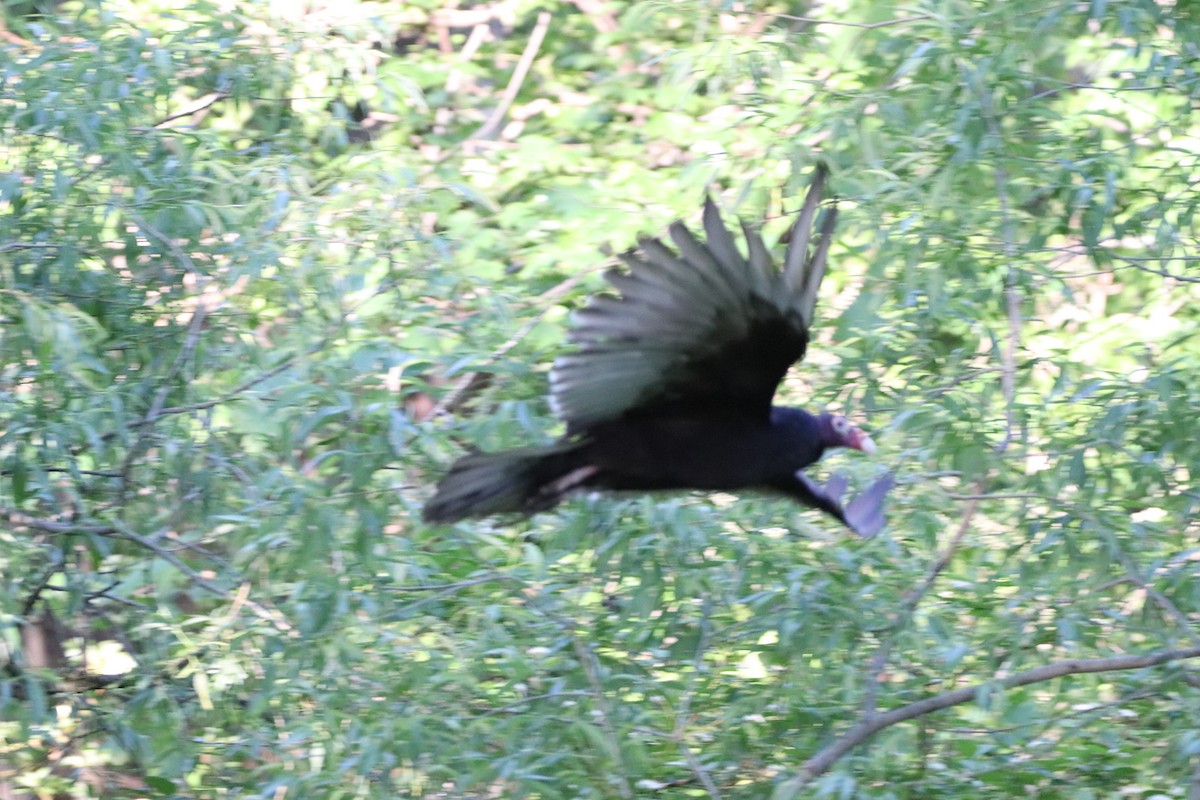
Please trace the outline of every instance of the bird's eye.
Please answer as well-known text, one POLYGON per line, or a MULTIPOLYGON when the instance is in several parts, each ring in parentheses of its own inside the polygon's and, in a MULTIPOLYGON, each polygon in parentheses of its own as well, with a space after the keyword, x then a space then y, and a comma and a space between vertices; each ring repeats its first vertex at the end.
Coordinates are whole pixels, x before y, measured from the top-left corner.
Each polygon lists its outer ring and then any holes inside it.
POLYGON ((840 434, 845 434, 848 430, 849 425, 847 419, 843 417, 836 417, 833 422, 833 426, 835 431, 840 434))

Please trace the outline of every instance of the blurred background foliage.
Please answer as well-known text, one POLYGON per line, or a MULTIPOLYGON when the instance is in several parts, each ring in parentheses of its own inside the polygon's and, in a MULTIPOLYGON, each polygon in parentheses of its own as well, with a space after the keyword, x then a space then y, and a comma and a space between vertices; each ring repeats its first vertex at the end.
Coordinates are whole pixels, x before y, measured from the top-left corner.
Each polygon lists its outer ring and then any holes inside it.
POLYGON ((1195 213, 1200 202, 1200 6, 1190 0, 1073 1, 503 0, 492 2, 7 1, 0 45, 0 582, 0 797, 943 798, 1200 798, 1200 673, 1191 660, 1014 685, 1004 680, 1044 664, 1171 651, 1200 653, 1200 548, 1197 544, 1200 281, 1195 213), (782 232, 815 160, 830 162, 843 214, 812 356, 784 387, 788 402, 845 410, 876 434, 880 457, 826 459, 861 482, 887 467, 899 473, 886 533, 865 542, 786 502, 756 497, 579 498, 530 521, 494 519, 435 529, 418 519, 437 474, 466 449, 548 441, 560 432, 545 403, 547 364, 560 349, 569 312, 598 288, 610 253, 680 216, 693 222, 706 189, 728 211, 782 232), (969 701, 847 740, 882 712, 976 685, 969 701))

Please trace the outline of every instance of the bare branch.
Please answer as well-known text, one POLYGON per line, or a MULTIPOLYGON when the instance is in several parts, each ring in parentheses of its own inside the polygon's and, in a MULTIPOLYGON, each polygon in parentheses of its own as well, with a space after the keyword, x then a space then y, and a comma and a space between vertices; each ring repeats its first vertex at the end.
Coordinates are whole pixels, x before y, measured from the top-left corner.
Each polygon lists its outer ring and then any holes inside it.
POLYGON ((1135 560, 1117 543, 1112 543, 1118 558, 1132 582, 1139 586, 1161 609, 1177 623, 1188 638, 1196 645, 1200 645, 1200 635, 1194 629, 1191 621, 1172 601, 1156 588, 1142 574, 1135 560))
POLYGON ((1182 282, 1192 283, 1196 283, 1200 284, 1200 277, 1185 276, 1149 266, 1144 259, 1138 259, 1113 253, 1112 257, 1140 270, 1182 282))
MULTIPOLYGON (((76 474, 92 477, 113 478, 119 478, 123 477, 121 473, 113 471, 74 469, 59 467, 40 466, 36 468, 47 473, 76 474)), ((7 477, 14 474, 14 470, 8 469, 0 470, 0 477, 7 477)))
POLYGON ((445 591, 451 591, 491 582, 508 581, 523 583, 520 579, 510 575, 494 574, 454 583, 440 584, 431 584, 387 587, 392 591, 398 592, 445 591))
POLYGON ((824 773, 841 758, 877 733, 900 723, 975 700, 984 689, 993 686, 1008 689, 1044 682, 1072 675, 1143 669, 1181 660, 1200 658, 1200 645, 1189 648, 1159 651, 1146 654, 1090 659, 1075 659, 1048 664, 1003 678, 943 693, 870 717, 865 717, 838 740, 819 751, 805 762, 799 773, 781 784, 776 794, 791 795, 806 787, 814 778, 824 773))
MULTIPOLYGON (((892 645, 892 635, 904 627, 923 598, 931 589, 940 573, 948 567, 969 528, 982 499, 977 495, 964 510, 962 519, 955 533, 934 562, 930 565, 922 582, 908 592, 902 601, 901 608, 894 621, 883 632, 884 638, 878 649, 873 655, 868 667, 867 685, 865 690, 863 715, 866 720, 875 716, 879 685, 879 677, 887 663, 892 645)), ((977 491, 982 490, 983 482, 981 478, 977 491)))
POLYGON ((242 604, 257 616, 271 623, 281 632, 290 633, 295 630, 280 611, 268 608, 257 602, 248 598, 248 583, 244 583, 242 588, 235 594, 212 583, 170 551, 164 548, 151 539, 126 528, 116 530, 117 535, 127 539, 150 551, 173 566, 182 573, 195 585, 211 593, 237 604, 242 604))
POLYGON ((541 12, 520 59, 498 104, 485 122, 470 138, 475 139, 491 139, 496 135, 511 105, 515 99, 536 56, 550 24, 551 16, 550 12, 541 12))
POLYGON ((76 534, 111 535, 117 532, 116 528, 106 525, 91 525, 40 518, 29 515, 16 509, 0 507, 0 518, 14 525, 21 527, 26 527, 52 534, 76 534))
POLYGON ((152 125, 153 128, 157 128, 177 119, 195 115, 209 108, 230 95, 226 92, 218 91, 207 94, 190 105, 165 117, 152 125))
MULTIPOLYGON (((311 355, 323 348, 329 340, 323 339, 316 345, 303 353, 291 356, 269 370, 253 378, 249 379, 233 389, 214 399, 187 405, 163 408, 157 416, 159 418, 170 415, 182 414, 209 409, 230 401, 257 385, 262 383, 292 367, 302 356, 311 355)), ((129 427, 138 427, 149 423, 144 420, 132 423, 129 427)))
MULTIPOLYGON (((481 370, 473 370, 462 375, 429 413, 428 418, 434 419, 455 409, 462 397, 471 388, 481 370)), ((482 364, 494 363, 523 341, 550 311, 552 307, 548 305, 528 321, 511 337, 495 349, 483 360, 482 364)), ((598 267, 590 268, 574 274, 540 295, 538 299, 544 301, 552 300, 562 295, 590 273, 607 269, 612 266, 611 262, 598 267)))
POLYGON ((671 736, 696 778, 705 788, 712 800, 720 800, 721 794, 711 777, 686 740, 687 727, 690 723, 691 702, 695 694, 698 677, 702 669, 712 630, 709 618, 710 604, 707 598, 703 602, 703 612, 700 623, 701 633, 693 660, 693 669, 687 680, 676 715, 675 725, 671 736))
POLYGON ((518 710, 532 703, 543 700, 550 700, 559 698, 582 697, 592 697, 593 693, 588 690, 568 690, 525 697, 507 704, 483 712, 478 715, 480 719, 518 710))
POLYGON ((139 228, 149 236, 159 241, 170 251, 175 258, 189 273, 198 274, 199 270, 189 255, 181 248, 179 244, 156 228, 135 212, 129 211, 130 215, 139 228))
POLYGON ((28 618, 32 613, 43 592, 49 588, 50 581, 58 574, 64 571, 65 566, 62 560, 58 558, 48 569, 27 596, 22 605, 20 616, 23 620, 28 618))
POLYGON ((184 342, 171 366, 161 380, 161 386, 156 393, 149 409, 142 419, 131 426, 134 430, 141 428, 134 442, 129 448, 119 470, 122 482, 121 497, 128 491, 129 477, 135 461, 141 454, 151 433, 150 428, 159 419, 167 395, 173 387, 174 381, 194 352, 199 340, 204 321, 208 313, 208 306, 202 293, 198 298, 187 332, 184 342))
POLYGON ((596 706, 600 725, 604 732, 604 740, 612 762, 620 768, 616 776, 618 780, 617 787, 622 798, 634 798, 634 793, 625 771, 616 729, 613 724, 597 669, 594 652, 584 645, 574 631, 569 631, 572 645, 588 680, 596 706))
POLYGON ((932 19, 932 15, 923 14, 872 23, 859 23, 782 14, 767 14, 774 17, 814 25, 825 25, 856 28, 867 30, 899 25, 909 24, 915 22, 932 19))
POLYGON ((57 249, 63 246, 57 243, 36 243, 12 242, 0 245, 0 252, 6 252, 12 250, 35 249, 57 249))
POLYGON ((1016 493, 970 493, 966 494, 948 493, 945 495, 950 499, 958 501, 991 500, 1008 499, 1036 499, 1048 501, 1054 501, 1056 498, 1036 493, 1014 492, 1016 493))
MULTIPOLYGON (((1020 270, 1017 259, 1018 252, 1015 225, 1011 207, 1008 173, 1002 159, 996 159, 994 169, 994 183, 1000 209, 1002 245, 1007 268, 1004 293, 1008 325, 1007 339, 1002 352, 1002 389, 1005 400, 1005 436, 995 448, 997 453, 1004 453, 1015 437, 1016 358, 1021 345, 1021 299, 1018 289, 1020 270)), ((982 114, 997 148, 1002 151, 1004 142, 1003 133, 997 120, 990 87, 978 82, 975 88, 980 100, 982 114)))

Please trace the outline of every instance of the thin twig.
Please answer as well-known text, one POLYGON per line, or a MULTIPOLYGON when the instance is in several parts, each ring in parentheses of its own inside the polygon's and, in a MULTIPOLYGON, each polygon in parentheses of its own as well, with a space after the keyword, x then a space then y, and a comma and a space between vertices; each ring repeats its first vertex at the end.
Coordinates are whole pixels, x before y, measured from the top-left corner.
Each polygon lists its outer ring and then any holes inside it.
POLYGON ((1200 645, 1200 635, 1193 628, 1191 620, 1168 598, 1145 578, 1132 557, 1114 541, 1112 545, 1118 558, 1130 579, 1136 584, 1169 616, 1173 618, 1187 637, 1196 645, 1200 645))
POLYGON ((1200 658, 1200 646, 1189 648, 1159 651, 1146 654, 1090 659, 1075 659, 1047 664, 1003 678, 947 692, 863 719, 839 739, 807 760, 798 774, 783 782, 776 793, 788 796, 796 794, 853 749, 881 731, 903 722, 976 700, 985 689, 996 686, 1007 689, 1040 683, 1072 675, 1143 669, 1181 660, 1200 658))
POLYGON ((386 587, 392 591, 399 592, 451 591, 491 582, 508 581, 523 583, 520 579, 510 575, 494 574, 454 583, 440 584, 432 584, 386 587))
POLYGON ((1020 269, 1018 265, 1015 223, 1011 208, 1008 173, 1003 161, 1003 133, 997 120, 990 88, 977 81, 975 88, 980 100, 981 110, 989 132, 1001 157, 996 159, 993 172, 995 188, 1000 209, 1002 246, 1007 268, 1004 292, 1008 329, 1006 341, 1002 351, 1002 390, 1005 401, 1005 436, 995 448, 997 453, 1005 453, 1015 436, 1016 363, 1021 333, 1021 298, 1019 293, 1020 269))
POLYGON ((920 601, 933 585, 937 578, 949 565, 957 549, 963 540, 968 530, 981 501, 974 498, 964 510, 962 519, 956 532, 937 559, 930 567, 921 583, 907 594, 903 601, 902 608, 911 613, 920 601))
MULTIPOLYGON (((257 385, 266 381, 290 368, 302 357, 314 354, 328 344, 328 337, 304 352, 296 354, 285 359, 279 364, 267 371, 244 382, 233 389, 214 399, 181 406, 162 408, 156 417, 160 418, 170 415, 184 414, 198 411, 207 410, 232 400, 257 385)), ((142 421, 138 421, 130 424, 131 429, 148 423, 142 421)))
POLYGON ((109 525, 91 525, 40 518, 29 515, 16 509, 0 507, 0 518, 14 525, 26 527, 52 534, 86 534, 104 536, 116 533, 117 529, 109 525))
POLYGON ((246 597, 239 600, 240 593, 234 594, 210 582, 199 573, 180 559, 173 553, 159 545, 151 539, 123 527, 117 531, 118 535, 131 541, 150 551, 173 566, 182 573, 195 585, 213 594, 235 603, 241 602, 257 616, 271 623, 281 632, 291 633, 294 629, 281 612, 268 608, 257 602, 246 597))
POLYGON ((393 591, 401 592, 412 591, 429 591, 428 595, 397 608, 388 618, 393 619, 408 618, 418 609, 450 596, 461 589, 492 581, 510 581, 525 585, 524 581, 514 576, 502 575, 494 576, 485 576, 456 583, 451 583, 440 585, 427 585, 415 587, 391 587, 393 591))
MULTIPOLYGON (((239 598, 231 596, 229 592, 210 582, 168 550, 153 541, 125 527, 86 525, 53 521, 36 518, 15 510, 0 507, 0 516, 10 522, 50 533, 63 534, 69 533, 120 536, 150 551, 178 569, 196 585, 209 592, 236 603, 239 598)), ((269 609, 253 600, 243 599, 244 605, 260 617, 271 622, 281 631, 290 633, 293 629, 281 612, 269 609)))
POLYGON ((0 245, 0 252, 5 252, 11 250, 36 249, 58 249, 64 246, 58 243, 36 243, 13 242, 0 245))
POLYGON ((835 20, 815 18, 783 14, 771 14, 767 12, 759 12, 759 14, 813 25, 826 25, 842 27, 849 27, 863 29, 874 29, 905 24, 932 19, 932 15, 923 14, 871 23, 858 23, 835 20))
POLYGON ((1200 752, 1193 757, 1193 770, 1189 788, 1188 800, 1200 800, 1200 752))
MULTIPOLYGON (((428 414, 428 419, 435 419, 447 413, 456 407, 464 394, 468 391, 480 374, 480 370, 471 370, 460 377, 448 393, 447 392, 428 414)), ((494 363, 528 336, 548 311, 547 309, 529 320, 511 337, 497 348, 484 360, 483 364, 494 363)))
POLYGON ((550 13, 542 11, 538 16, 537 21, 515 70, 499 102, 483 125, 469 138, 474 139, 492 139, 498 131, 511 105, 514 101, 536 56, 548 29, 552 17, 550 13))
POLYGON ((604 741, 610 757, 618 769, 616 774, 618 791, 622 798, 633 798, 634 794, 630 783, 626 775, 615 726, 612 721, 594 659, 594 653, 584 645, 573 630, 568 632, 576 655, 580 662, 592 691, 600 724, 605 734, 604 741))
POLYGON ((186 335, 184 342, 175 359, 161 380, 162 384, 145 415, 130 428, 137 429, 142 428, 133 443, 129 448, 119 470, 122 483, 119 497, 123 499, 128 490, 129 476, 134 462, 141 454, 150 435, 152 426, 161 416, 167 394, 174 388, 173 383, 195 351, 208 311, 205 295, 201 294, 198 298, 186 335))
POLYGON ((534 702, 559 698, 580 697, 593 697, 593 692, 589 690, 569 690, 529 696, 513 702, 480 713, 477 718, 480 719, 517 710, 534 702))
POLYGON ((712 800, 720 800, 721 794, 708 772, 692 750, 687 741, 686 734, 690 721, 690 706, 696 690, 696 685, 703 666, 705 653, 711 636, 711 626, 709 618, 710 602, 706 597, 702 602, 702 614, 700 624, 700 635, 693 660, 693 668, 681 697, 673 731, 671 736, 697 779, 705 788, 712 800))
MULTIPOLYGON (((972 728, 948 727, 942 730, 947 734, 993 736, 1033 728, 1037 728, 1043 731, 1059 726, 1064 722, 1126 705, 1136 701, 1153 697, 1163 692, 1163 682, 1153 686, 1140 688, 1113 700, 1070 710, 1065 713, 998 728, 972 728)), ((1054 743, 1058 744, 1057 739, 1051 738, 1054 743)))
POLYGON ((227 92, 217 91, 208 94, 195 101, 192 105, 171 114, 154 123, 151 127, 156 128, 160 127, 170 122, 180 118, 194 115, 209 108, 218 102, 230 96, 227 92))
MULTIPOLYGON (((37 469, 49 473, 77 474, 91 477, 114 478, 119 478, 123 477, 121 473, 112 471, 74 469, 68 468, 39 466, 37 469)), ((7 477, 13 474, 15 470, 0 470, 0 477, 7 477)))
MULTIPOLYGON (((572 275, 539 295, 538 300, 547 304, 544 308, 528 321, 511 337, 491 352, 483 361, 483 365, 494 363, 505 355, 526 338, 552 308, 548 302, 564 294, 586 276, 594 272, 611 268, 611 263, 586 269, 572 275)), ((428 418, 434 419, 454 409, 463 395, 474 383, 481 370, 473 370, 462 375, 429 413, 428 418)))
MULTIPOLYGON (((267 371, 245 381, 234 388, 214 399, 181 406, 162 408, 156 418, 207 410, 226 403, 258 385, 291 368, 299 359, 316 354, 329 345, 346 320, 362 305, 394 287, 394 282, 389 281, 380 285, 368 296, 342 312, 337 323, 331 331, 308 348, 285 359, 267 371)), ((147 423, 139 420, 129 424, 129 428, 139 427, 147 423)))
POLYGON ((150 236, 166 246, 176 259, 189 273, 198 274, 199 270, 189 255, 174 240, 167 236, 136 213, 127 210, 139 228, 150 236))
POLYGON ((50 581, 58 574, 64 570, 65 566, 62 560, 56 560, 45 573, 23 602, 20 616, 23 620, 29 617, 41 596, 49 587, 50 581))
POLYGON ((1122 261, 1139 270, 1183 282, 1200 284, 1200 277, 1194 277, 1181 275, 1164 270, 1151 267, 1145 263, 1145 260, 1110 253, 1110 256, 1118 260, 1122 261))
MULTIPOLYGON (((863 718, 869 720, 876 714, 881 675, 889 658, 894 634, 907 624, 918 605, 934 584, 939 575, 948 567, 971 525, 972 520, 982 500, 977 497, 969 501, 957 530, 934 562, 930 565, 922 582, 908 592, 902 600, 901 607, 894 621, 882 632, 883 640, 869 662, 867 685, 864 693, 863 718)), ((977 486, 982 489, 982 478, 977 486)))

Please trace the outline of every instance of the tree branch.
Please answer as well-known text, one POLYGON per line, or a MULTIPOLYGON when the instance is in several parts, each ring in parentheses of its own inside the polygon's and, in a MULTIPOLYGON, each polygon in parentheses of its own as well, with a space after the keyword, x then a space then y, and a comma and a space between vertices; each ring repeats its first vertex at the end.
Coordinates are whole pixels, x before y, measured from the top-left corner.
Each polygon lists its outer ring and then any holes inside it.
MULTIPOLYGON (((1002 246, 1007 269, 1004 292, 1008 329, 1006 342, 1002 352, 1002 389, 1005 401, 1005 435, 995 449, 997 453, 1004 453, 1015 437, 1016 361, 1021 344, 1021 299, 1018 289, 1020 274, 1017 258, 1016 234, 1010 199, 1008 172, 1001 158, 996 160, 994 168, 994 184, 1000 209, 1002 246)), ((1003 134, 995 112, 990 87, 977 80, 974 87, 980 99, 981 110, 989 133, 994 140, 998 152, 1003 156, 1003 134)))
MULTIPOLYGON (((481 369, 474 369, 461 376, 428 414, 428 419, 434 419, 453 411, 473 385, 480 374, 481 369)), ((516 333, 496 348, 480 362, 480 367, 496 362, 523 341, 544 318, 553 306, 547 304, 535 315, 518 329, 516 333)), ((590 268, 568 278, 540 295, 538 301, 550 301, 562 295, 587 275, 598 270, 610 268, 610 263, 600 267, 590 268)))
MULTIPOLYGON (((255 386, 268 380, 292 367, 302 356, 314 354, 321 349, 328 343, 328 339, 322 339, 318 344, 303 353, 295 354, 285 359, 279 364, 263 373, 246 381, 222 395, 214 399, 181 406, 166 407, 160 410, 155 419, 170 415, 184 414, 196 411, 207 410, 232 400, 255 386)), ((144 419, 128 425, 133 429, 150 423, 144 419)))
POLYGON ((161 380, 161 385, 144 417, 130 428, 138 430, 135 441, 129 448, 119 470, 121 486, 118 502, 122 502, 129 490, 129 477, 135 461, 139 458, 151 434, 152 425, 160 418, 165 399, 173 387, 174 380, 183 370, 187 362, 192 356, 198 343, 209 310, 205 296, 202 292, 197 298, 197 302, 183 344, 167 372, 161 380))
POLYGON ((116 530, 116 534, 141 546, 173 566, 187 577, 194 585, 234 603, 235 608, 240 604, 251 610, 256 616, 271 623, 281 632, 290 633, 295 630, 280 611, 268 608, 257 602, 248 598, 248 582, 243 581, 239 593, 235 595, 211 582, 173 553, 159 545, 151 539, 126 528, 116 530))
POLYGON ((605 735, 603 739, 609 752, 609 756, 619 769, 616 775, 618 792, 622 798, 630 799, 634 797, 633 790, 626 773, 615 726, 612 720, 602 685, 599 678, 595 653, 592 649, 584 645, 573 629, 568 634, 573 648, 589 683, 596 706, 600 726, 605 735))
POLYGON ((429 584, 388 587, 390 591, 401 592, 416 592, 429 591, 446 592, 491 582, 508 581, 523 583, 520 579, 510 575, 498 574, 493 574, 465 580, 460 582, 441 584, 429 584))
POLYGON ((521 709, 535 702, 543 700, 552 700, 560 698, 585 697, 593 697, 593 692, 589 690, 565 690, 567 691, 554 692, 528 696, 501 706, 489 709, 478 714, 477 719, 482 719, 501 714, 510 713, 521 709))
POLYGON ((675 743, 698 781, 703 785, 711 800, 721 800, 721 794, 711 777, 686 740, 687 728, 691 720, 691 703, 696 691, 696 685, 704 664, 704 660, 712 631, 709 617, 711 604, 707 596, 702 602, 702 616, 700 622, 700 635, 693 660, 693 668, 682 695, 676 715, 675 725, 670 737, 675 743))
POLYGON ((1115 550, 1118 560, 1122 565, 1130 579, 1144 591, 1160 608, 1166 615, 1171 617, 1180 627, 1184 634, 1191 640, 1194 645, 1200 645, 1200 635, 1195 631, 1189 618, 1165 595, 1155 587, 1142 574, 1136 562, 1116 540, 1110 544, 1115 550))
MULTIPOLYGON (((229 600, 235 600, 228 591, 210 582, 173 553, 159 545, 151 539, 122 526, 118 528, 110 525, 88 525, 71 522, 62 522, 34 517, 14 509, 0 506, 0 518, 16 525, 55 534, 87 534, 103 536, 119 536, 135 543, 171 564, 196 585, 209 592, 229 600)), ((268 608, 252 600, 246 599, 243 604, 261 618, 270 622, 283 632, 290 632, 294 629, 281 612, 268 608)))
POLYGON ((760 13, 779 18, 814 25, 826 25, 856 28, 867 30, 906 24, 932 19, 932 15, 923 14, 871 23, 859 23, 782 14, 769 14, 769 12, 760 13))
POLYGON ((19 527, 26 527, 52 534, 69 534, 73 533, 99 535, 111 535, 117 532, 116 528, 108 525, 89 525, 41 518, 32 516, 16 509, 0 506, 0 518, 19 527))
MULTIPOLYGON (((922 582, 908 592, 903 599, 900 610, 892 624, 884 630, 884 639, 869 663, 863 708, 864 718, 869 719, 875 715, 879 686, 879 676, 887 664, 892 644, 892 635, 907 624, 916 608, 935 583, 937 578, 948 566, 970 527, 973 518, 982 499, 977 495, 967 503, 962 519, 955 533, 934 562, 930 565, 922 582)), ((977 492, 982 491, 983 483, 982 478, 977 485, 977 492)))
POLYGON ((496 135, 511 105, 515 99, 536 56, 550 24, 551 16, 550 12, 540 12, 537 21, 519 61, 499 102, 483 125, 469 138, 474 139, 491 139, 496 135))
POLYGON ((1137 269, 1150 273, 1182 282, 1193 283, 1200 283, 1200 277, 1185 276, 1149 266, 1146 262, 1146 260, 1110 253, 1111 257, 1121 261, 1137 269))
POLYGON ((1009 689, 1044 682, 1071 675, 1143 669, 1181 660, 1200 658, 1200 646, 1159 651, 1146 654, 1090 659, 1073 659, 1044 665, 1001 679, 943 693, 862 720, 835 742, 819 751, 804 763, 799 774, 783 782, 775 792, 775 796, 791 796, 808 785, 814 778, 826 772, 834 763, 877 733, 900 723, 975 700, 984 689, 993 686, 1009 689))
MULTIPOLYGON (((214 399, 185 405, 162 408, 154 415, 153 419, 147 418, 130 423, 127 427, 133 429, 152 423, 165 416, 183 414, 210 409, 230 401, 254 387, 276 376, 290 368, 301 358, 314 355, 330 344, 346 320, 363 304, 389 290, 395 283, 391 281, 386 281, 378 286, 370 295, 342 312, 336 325, 323 337, 304 351, 291 355, 267 371, 245 381, 234 388, 214 399)), ((114 434, 106 434, 106 438, 111 438, 114 434)))
POLYGON ((185 107, 181 110, 170 114, 154 123, 151 127, 157 128, 177 119, 197 114, 208 109, 215 104, 229 96, 228 92, 218 91, 207 94, 190 105, 185 107))

